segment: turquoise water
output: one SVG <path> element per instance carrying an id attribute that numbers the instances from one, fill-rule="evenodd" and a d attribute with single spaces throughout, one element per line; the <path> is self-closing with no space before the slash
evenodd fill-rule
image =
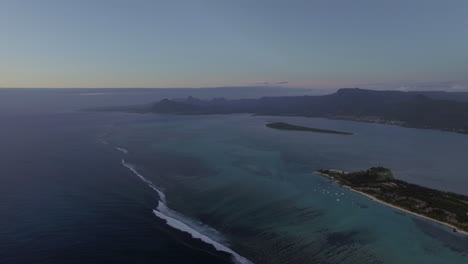
<path id="1" fill-rule="evenodd" d="M 166 205 L 178 214 L 180 220 L 255 263 L 468 263 L 468 238 L 439 225 L 398 212 L 338 186 L 312 171 L 323 168 L 357 170 L 379 165 L 392 168 L 398 178 L 430 187 L 468 194 L 468 174 L 464 156 L 468 147 L 468 136 L 445 132 L 341 121 L 295 117 L 277 117 L 238 115 L 215 116 L 161 116 L 153 115 L 143 120 L 122 122 L 112 127 L 106 137 L 110 144 L 128 150 L 128 154 L 120 153 L 127 162 L 165 194 L 167 200 Z M 264 126 L 268 121 L 282 121 L 315 127 L 356 133 L 350 136 L 274 130 Z"/>
<path id="2" fill-rule="evenodd" d="M 207 116 L 168 116 L 109 113 L 75 112 L 84 107 L 138 103 L 156 100 L 148 95 L 123 95 L 83 96 L 53 91 L 47 92 L 21 92 L 9 95 L 5 92 L 1 95 L 0 164 L 0 263 L 230 263 L 234 262 L 280 263 L 467 263 L 468 239 L 436 224 L 397 212 L 339 187 L 313 172 L 321 168 L 359 170 L 378 165 L 392 168 L 399 178 L 426 186 L 468 194 L 466 155 L 468 136 L 445 132 L 351 122 L 295 117 L 276 117 L 239 115 Z M 264 127 L 267 121 L 283 121 L 295 124 L 353 132 L 354 136 L 346 136 L 275 130 Z M 122 159 L 140 175 L 142 179 L 122 163 Z M 156 191 L 160 191 L 167 199 L 164 204 Z M 128 150 L 127 155 L 115 147 Z"/>

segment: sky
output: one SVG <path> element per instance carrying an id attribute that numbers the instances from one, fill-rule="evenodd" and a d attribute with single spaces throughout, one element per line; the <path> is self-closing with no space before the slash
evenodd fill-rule
<path id="1" fill-rule="evenodd" d="M 315 88 L 363 87 L 367 88 L 408 90 L 429 87 L 433 89 L 460 90 L 468 89 L 468 0 L 282 0 L 184 0 L 156 1 L 152 0 L 0 0 L 0 87 L 45 87 L 56 88 L 79 87 L 103 88 L 110 87 L 201 87 L 258 85 Z"/>

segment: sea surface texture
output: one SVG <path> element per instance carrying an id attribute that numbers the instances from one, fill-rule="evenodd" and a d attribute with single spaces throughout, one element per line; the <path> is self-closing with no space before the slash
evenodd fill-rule
<path id="1" fill-rule="evenodd" d="M 0 263 L 255 263 L 259 264 L 294 263 L 426 263 L 468 263 L 468 238 L 438 224 L 396 211 L 343 188 L 323 177 L 312 172 L 318 169 L 363 170 L 373 166 L 391 167 L 397 178 L 430 187 L 468 195 L 468 179 L 466 159 L 468 136 L 454 133 L 373 124 L 311 118 L 237 115 L 183 116 L 153 115 L 75 111 L 86 101 L 77 95 L 61 96 L 72 103 L 44 110 L 39 101 L 35 107 L 43 111 L 20 111 L 10 107 L 1 113 L 0 147 Z M 355 133 L 350 136 L 270 129 L 264 125 L 269 122 L 286 122 L 298 125 Z M 9 96 L 20 101 L 23 95 Z"/>

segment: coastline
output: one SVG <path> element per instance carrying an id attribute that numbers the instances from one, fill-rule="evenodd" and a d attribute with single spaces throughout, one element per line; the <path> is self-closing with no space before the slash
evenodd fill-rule
<path id="1" fill-rule="evenodd" d="M 386 202 L 379 199 L 369 194 L 356 190 L 349 186 L 340 184 L 340 186 L 345 188 L 349 190 L 362 195 L 370 199 L 371 200 L 390 207 L 397 210 L 410 214 L 414 216 L 420 217 L 442 225 L 450 228 L 455 231 L 454 232 L 462 234 L 466 236 L 468 236 L 468 232 L 460 229 L 448 223 L 437 220 L 424 215 L 419 214 L 397 206 Z M 318 172 L 320 171 L 316 171 L 313 173 L 324 176 L 334 181 L 335 182 L 337 182 L 334 178 L 324 173 Z"/>
<path id="2" fill-rule="evenodd" d="M 459 134 L 468 134 L 468 131 L 463 129 L 449 128 L 442 128 L 427 126 L 423 126 L 411 125 L 404 121 L 397 120 L 393 120 L 381 119 L 377 120 L 371 119 L 361 118 L 353 116 L 332 116 L 328 117 L 324 117 L 331 120 L 338 120 L 358 122 L 375 124 L 379 124 L 392 126 L 396 126 L 404 128 L 423 129 L 431 130 L 435 130 L 447 132 L 451 132 Z"/>
<path id="3" fill-rule="evenodd" d="M 429 130 L 448 132 L 465 135 L 468 135 L 468 131 L 456 129 L 446 129 L 442 128 L 432 127 L 413 126 L 406 124 L 400 124 L 389 121 L 372 121 L 355 118 L 345 118 L 333 116 L 315 116 L 295 114 L 259 114 L 251 113 L 252 116 L 271 116 L 276 117 L 274 116 L 287 117 L 297 117 L 314 118 L 318 118 L 330 120 L 347 121 L 362 123 L 375 124 L 394 126 L 404 128 L 416 129 Z"/>
<path id="4" fill-rule="evenodd" d="M 291 131 L 300 131 L 318 133 L 328 134 L 347 135 L 352 135 L 352 133 L 334 130 L 310 127 L 295 125 L 289 123 L 281 122 L 271 122 L 266 124 L 266 127 L 272 128 L 273 129 Z"/>

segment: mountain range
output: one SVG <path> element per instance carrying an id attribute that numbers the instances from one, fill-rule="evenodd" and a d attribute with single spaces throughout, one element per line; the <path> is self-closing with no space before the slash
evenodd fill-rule
<path id="1" fill-rule="evenodd" d="M 92 110 L 118 111 L 150 113 L 196 115 L 246 113 L 261 115 L 279 115 L 317 117 L 389 124 L 407 127 L 439 129 L 463 133 L 468 133 L 468 93 L 462 92 L 457 93 L 443 92 L 414 92 L 392 91 L 379 91 L 354 88 L 343 88 L 332 94 L 315 96 L 290 96 L 264 97 L 256 99 L 238 99 L 230 100 L 223 98 L 216 98 L 209 100 L 203 100 L 190 96 L 183 99 L 164 99 L 158 102 L 145 105 L 101 108 Z"/>

